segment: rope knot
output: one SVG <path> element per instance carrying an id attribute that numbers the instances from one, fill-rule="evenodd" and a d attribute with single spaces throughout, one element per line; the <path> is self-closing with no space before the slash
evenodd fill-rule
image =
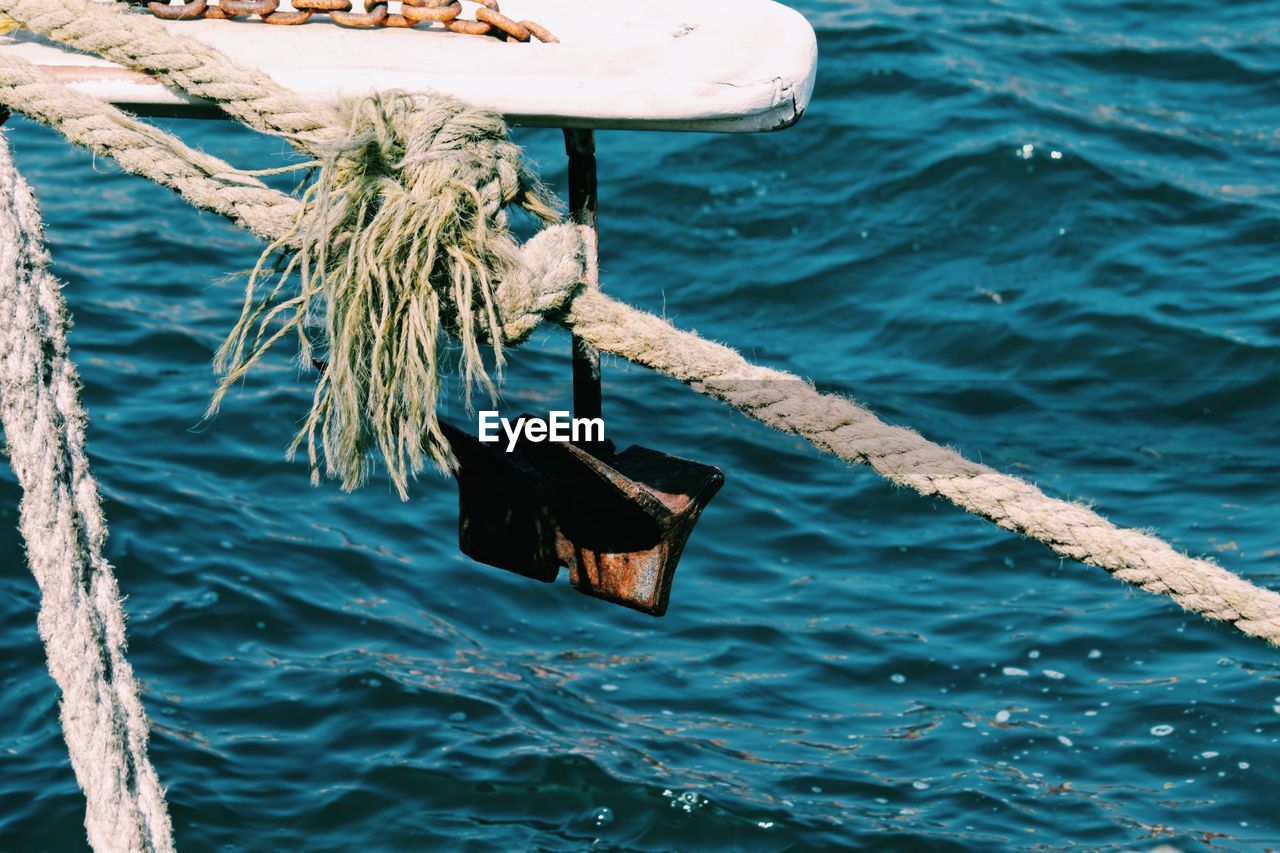
<path id="1" fill-rule="evenodd" d="M 289 232 L 267 247 L 249 278 L 242 315 L 214 361 L 224 376 L 209 410 L 278 339 L 295 334 L 303 362 L 326 361 L 308 416 L 290 448 L 290 455 L 305 445 L 317 481 L 322 455 L 325 472 L 352 490 L 367 480 L 373 454 L 381 457 L 398 492 L 406 498 L 408 482 L 430 460 L 443 471 L 453 468 L 453 457 L 436 417 L 441 370 L 455 362 L 469 400 L 473 386 L 495 395 L 483 352 L 491 351 L 494 371 L 501 372 L 504 342 L 522 341 L 546 313 L 560 306 L 582 279 L 587 254 L 580 229 L 564 226 L 546 229 L 522 249 L 510 234 L 508 212 L 514 206 L 547 226 L 560 221 L 555 200 L 526 165 L 501 118 L 446 97 L 390 93 L 347 102 L 339 107 L 345 133 L 319 151 L 317 179 L 303 191 L 301 213 Z"/>

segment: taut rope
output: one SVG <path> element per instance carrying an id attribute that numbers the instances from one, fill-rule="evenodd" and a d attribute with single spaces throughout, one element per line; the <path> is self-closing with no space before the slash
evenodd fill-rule
<path id="1" fill-rule="evenodd" d="M 867 409 L 847 399 L 823 393 L 791 374 L 752 365 L 733 349 L 675 328 L 664 320 L 589 290 L 572 301 L 563 322 L 577 335 L 599 349 L 672 376 L 704 394 L 723 401 L 775 429 L 803 436 L 818 448 L 853 463 L 865 464 L 886 478 L 928 496 L 938 496 L 1005 529 L 1039 540 L 1062 556 L 1105 569 L 1115 577 L 1155 594 L 1162 594 L 1209 619 L 1228 623 L 1247 634 L 1280 646 L 1280 593 L 1257 586 L 1213 563 L 1179 553 L 1163 540 L 1142 531 L 1119 527 L 1083 505 L 1049 497 L 1032 484 L 970 460 L 950 448 L 934 444 L 912 430 L 887 424 Z"/>
<path id="2" fill-rule="evenodd" d="M 282 136 L 301 149 L 312 154 L 326 143 L 333 143 L 343 134 L 335 107 L 322 101 L 304 98 L 284 88 L 264 73 L 238 66 L 218 51 L 197 40 L 169 34 L 154 18 L 131 13 L 125 4 L 70 0 L 66 3 L 43 0 L 4 0 L 0 8 L 26 29 L 80 50 L 97 54 L 125 66 L 151 70 L 163 83 L 220 104 L 228 114 L 260 132 Z"/>
<path id="3" fill-rule="evenodd" d="M 62 133 L 65 137 L 117 161 L 125 170 L 175 190 L 196 207 L 223 215 L 269 242 L 286 233 L 301 214 L 301 204 L 296 199 L 267 187 L 256 177 L 238 171 L 224 161 L 188 147 L 177 138 L 136 119 L 94 97 L 71 89 L 30 63 L 12 56 L 0 56 L 0 104 L 12 111 L 22 113 Z"/>

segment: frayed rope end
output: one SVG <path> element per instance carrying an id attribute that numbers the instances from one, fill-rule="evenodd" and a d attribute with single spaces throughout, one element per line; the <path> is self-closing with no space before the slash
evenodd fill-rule
<path id="1" fill-rule="evenodd" d="M 560 221 L 555 200 L 526 166 L 502 119 L 445 97 L 386 93 L 345 104 L 346 135 L 321 156 L 317 180 L 302 193 L 302 213 L 290 232 L 266 248 L 248 280 L 241 317 L 214 359 L 221 381 L 209 408 L 212 415 L 229 389 L 282 337 L 296 336 L 303 362 L 325 361 L 309 413 L 290 448 L 290 456 L 305 447 L 316 481 L 322 470 L 351 490 L 366 482 L 375 457 L 381 457 L 396 492 L 406 499 L 409 481 L 430 463 L 445 473 L 456 465 L 437 418 L 442 366 L 455 360 L 468 398 L 475 387 L 493 399 L 497 390 L 484 361 L 487 350 L 499 375 L 503 362 L 502 339 L 488 331 L 502 328 L 494 294 L 501 280 L 519 270 L 520 252 L 508 228 L 507 207 L 515 205 L 546 224 Z M 456 354 L 450 359 L 448 338 L 456 340 Z"/>

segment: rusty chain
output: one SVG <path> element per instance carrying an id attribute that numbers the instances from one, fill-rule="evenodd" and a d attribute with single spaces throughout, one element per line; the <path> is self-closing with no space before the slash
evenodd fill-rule
<path id="1" fill-rule="evenodd" d="M 463 8 L 460 0 L 401 0 L 399 13 L 390 13 L 388 0 L 362 0 L 363 12 L 353 12 L 352 0 L 292 0 L 292 10 L 280 10 L 280 0 L 220 0 L 215 4 L 205 0 L 189 0 L 185 3 L 149 2 L 146 6 L 154 16 L 167 20 L 217 19 L 229 20 L 245 16 L 256 16 L 268 24 L 291 26 L 306 23 L 315 14 L 327 14 L 333 23 L 350 28 L 372 29 L 381 27 L 412 28 L 421 23 L 438 23 L 451 32 L 524 42 L 534 39 L 546 43 L 559 42 L 552 33 L 534 21 L 517 21 L 501 13 L 498 0 L 479 0 L 474 20 L 461 18 Z"/>

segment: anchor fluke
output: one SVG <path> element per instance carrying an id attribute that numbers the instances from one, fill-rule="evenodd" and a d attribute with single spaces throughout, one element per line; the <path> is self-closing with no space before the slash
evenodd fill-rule
<path id="1" fill-rule="evenodd" d="M 562 565 L 568 568 L 572 584 L 579 592 L 656 616 L 666 613 L 676 565 L 700 514 L 725 481 L 722 472 L 714 467 L 634 445 L 616 454 L 610 441 L 585 447 L 571 442 L 533 442 L 521 437 L 509 453 L 445 423 L 444 430 L 459 463 L 460 549 L 472 559 L 545 582 L 554 582 Z"/>

